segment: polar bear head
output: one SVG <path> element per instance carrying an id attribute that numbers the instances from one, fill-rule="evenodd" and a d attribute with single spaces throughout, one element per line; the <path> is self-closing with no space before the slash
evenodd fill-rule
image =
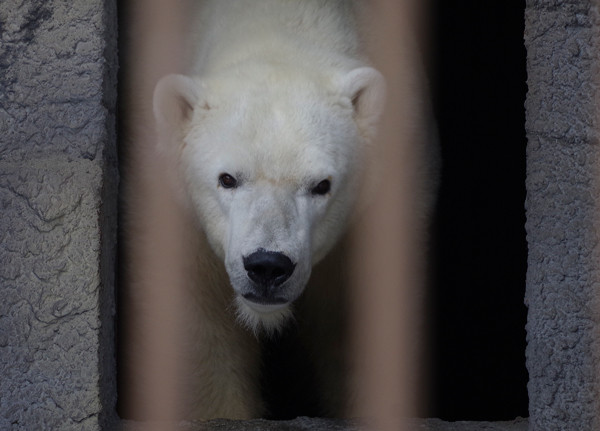
<path id="1" fill-rule="evenodd" d="M 384 83 L 381 74 L 368 66 L 325 78 L 302 71 L 245 67 L 242 71 L 204 79 L 179 75 L 168 75 L 157 84 L 154 97 L 154 111 L 161 143 L 176 155 L 188 197 L 214 251 L 223 261 L 235 294 L 238 314 L 242 321 L 256 332 L 278 330 L 291 314 L 291 305 L 301 294 L 309 279 L 312 266 L 325 256 L 343 232 L 357 196 L 364 148 L 372 138 L 382 104 Z"/>

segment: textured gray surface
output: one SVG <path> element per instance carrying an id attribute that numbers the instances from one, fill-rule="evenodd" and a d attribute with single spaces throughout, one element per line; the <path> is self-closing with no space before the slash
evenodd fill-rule
<path id="1" fill-rule="evenodd" d="M 3 160 L 24 161 L 53 154 L 60 155 L 70 160 L 85 159 L 98 160 L 106 141 L 107 101 L 106 80 L 111 78 L 107 69 L 107 60 L 114 63 L 113 59 L 105 59 L 105 47 L 115 52 L 106 51 L 107 56 L 116 55 L 116 50 L 109 47 L 112 41 L 104 39 L 105 2 L 100 0 L 64 2 L 56 0 L 47 1 L 30 0 L 26 1 L 8 1 L 0 3 L 0 68 L 0 134 L 2 141 L 0 156 Z M 113 24 L 112 33 L 117 28 Z"/>
<path id="2" fill-rule="evenodd" d="M 597 181 L 599 115 L 597 111 L 599 66 L 598 55 L 600 51 L 598 3 L 593 1 L 529 0 L 527 4 L 525 40 L 528 54 L 527 136 L 527 237 L 529 245 L 526 302 L 529 308 L 527 328 L 527 366 L 529 371 L 530 431 L 575 430 L 597 430 L 599 409 L 598 374 L 600 348 L 598 344 L 599 288 L 599 233 L 594 225 L 599 212 L 596 203 L 599 192 Z"/>
<path id="3" fill-rule="evenodd" d="M 223 420 L 214 420 L 207 422 L 181 423 L 175 430 L 180 431 L 312 431 L 322 430 L 327 431 L 357 431 L 363 428 L 355 421 L 300 417 L 290 421 L 277 421 L 255 420 L 245 421 Z M 405 431 L 528 431 L 528 420 L 519 418 L 513 421 L 495 422 L 445 422 L 438 419 L 412 419 L 407 421 Z M 131 422 L 124 422 L 123 431 L 143 431 L 149 428 L 147 424 Z"/>
<path id="4" fill-rule="evenodd" d="M 116 19 L 114 1 L 93 0 L 61 1 L 0 1 L 0 240 L 0 430 L 96 430 L 112 421 L 116 394 L 113 338 L 114 294 L 114 273 L 117 179 L 114 123 L 116 56 Z"/>

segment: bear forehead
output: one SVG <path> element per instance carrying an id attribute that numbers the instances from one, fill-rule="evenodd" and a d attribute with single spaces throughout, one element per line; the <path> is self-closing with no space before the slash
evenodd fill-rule
<path id="1" fill-rule="evenodd" d="M 246 175 L 248 180 L 264 180 L 271 183 L 292 183 L 296 184 L 311 181 L 316 177 L 331 175 L 336 172 L 336 161 L 332 154 L 327 149 L 312 145 L 294 145 L 288 142 L 275 143 L 274 141 L 256 141 L 249 143 L 237 142 L 226 144 L 219 149 L 220 157 L 215 158 L 220 162 L 222 170 L 232 170 L 234 174 Z"/>
<path id="2" fill-rule="evenodd" d="M 352 104 L 348 97 L 343 97 L 335 84 L 331 75 L 297 67 L 292 68 L 284 64 L 252 64 L 244 64 L 244 68 L 225 71 L 217 77 L 208 77 L 203 81 L 208 105 L 222 107 L 231 114 L 237 112 L 252 116 L 255 122 L 263 116 L 272 120 L 286 121 L 293 120 L 308 120 L 312 122 L 325 114 L 342 111 L 352 112 Z"/>
<path id="3" fill-rule="evenodd" d="M 211 109 L 207 112 L 202 112 L 195 123 L 192 134 L 216 147 L 229 146 L 228 152 L 235 150 L 230 146 L 248 149 L 251 153 L 263 159 L 280 158 L 285 157 L 294 159 L 309 152 L 315 157 L 319 153 L 340 151 L 347 147 L 356 133 L 351 110 L 332 103 L 329 98 L 318 95 L 309 95 L 287 89 L 288 94 L 282 93 L 275 93 L 270 89 L 261 94 L 244 93 L 232 94 L 228 97 L 208 98 L 207 104 Z"/>
<path id="4" fill-rule="evenodd" d="M 245 170 L 252 169 L 263 172 L 272 178 L 310 176 L 312 172 L 319 173 L 325 170 L 331 170 L 333 166 L 344 161 L 349 155 L 352 139 L 341 132 L 339 127 L 328 120 L 325 111 L 322 115 L 306 114 L 296 111 L 287 111 L 273 103 L 250 107 L 247 112 L 243 107 L 240 113 L 229 118 L 227 131 L 217 136 L 218 141 L 214 142 L 216 151 L 231 159 L 235 159 Z"/>
<path id="5" fill-rule="evenodd" d="M 252 173 L 276 181 L 285 178 L 299 179 L 335 173 L 335 166 L 348 165 L 348 158 L 353 157 L 357 136 L 351 103 L 330 88 L 330 82 L 296 72 L 288 74 L 275 73 L 265 70 L 261 78 L 249 81 L 244 79 L 244 74 L 233 79 L 226 75 L 205 81 L 205 99 L 200 102 L 200 107 L 207 107 L 211 109 L 199 109 L 188 141 L 202 152 L 201 158 L 216 163 L 219 169 Z"/>

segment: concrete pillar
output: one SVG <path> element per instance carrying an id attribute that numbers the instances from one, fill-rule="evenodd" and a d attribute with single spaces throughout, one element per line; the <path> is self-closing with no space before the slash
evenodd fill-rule
<path id="1" fill-rule="evenodd" d="M 526 132 L 528 137 L 527 160 L 527 236 L 529 248 L 526 300 L 529 310 L 527 328 L 527 365 L 529 373 L 530 431 L 572 430 L 576 431 L 597 430 L 600 396 L 598 389 L 599 365 L 598 323 L 600 318 L 600 255 L 598 226 L 595 222 L 599 215 L 598 159 L 600 125 L 597 106 L 600 94 L 598 87 L 600 50 L 598 1 L 593 0 L 527 0 L 525 40 L 527 51 L 528 84 Z"/>
<path id="2" fill-rule="evenodd" d="M 0 430 L 89 430 L 112 429 L 116 398 L 114 340 L 114 273 L 116 236 L 117 168 L 116 160 L 115 115 L 117 55 L 116 44 L 116 9 L 114 0 L 27 0 L 0 1 Z"/>

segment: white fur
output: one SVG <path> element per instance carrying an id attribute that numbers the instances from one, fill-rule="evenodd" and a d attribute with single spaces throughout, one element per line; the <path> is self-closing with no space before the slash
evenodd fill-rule
<path id="1" fill-rule="evenodd" d="M 219 337 L 223 331 L 236 332 L 229 323 L 219 328 L 229 307 L 235 307 L 238 321 L 256 333 L 278 331 L 293 314 L 292 305 L 307 288 L 313 267 L 328 254 L 343 234 L 357 196 L 365 149 L 373 135 L 382 104 L 384 87 L 381 75 L 367 64 L 361 53 L 351 2 L 336 0 L 211 0 L 203 2 L 205 9 L 194 11 L 190 41 L 189 69 L 185 75 L 169 75 L 159 82 L 155 91 L 154 108 L 161 144 L 166 152 L 176 155 L 188 198 L 212 251 L 227 273 L 201 274 L 203 288 L 223 292 L 217 296 L 231 298 L 229 306 L 213 299 L 215 292 L 199 292 L 197 328 L 190 330 L 198 334 L 198 376 L 221 375 L 219 362 L 206 356 L 215 346 L 209 343 L 233 343 L 234 337 Z M 257 304 L 244 298 L 254 288 L 243 265 L 243 257 L 261 249 L 283 253 L 296 265 L 292 275 L 281 287 L 280 295 L 287 302 L 274 305 Z M 222 383 L 223 389 L 216 384 L 207 389 L 206 381 L 198 380 L 200 399 L 191 416 L 204 419 L 220 414 L 232 417 L 258 416 L 261 409 L 251 402 L 238 411 L 217 404 L 231 402 L 222 391 L 242 391 L 241 397 L 256 397 L 255 373 L 235 369 Z M 325 178 L 331 180 L 331 190 L 326 195 L 315 195 L 310 191 Z M 238 180 L 237 188 L 224 188 L 219 183 L 219 176 L 226 172 Z M 226 352 L 245 348 L 240 344 L 226 346 Z M 223 271 L 217 264 L 205 270 Z M 237 363 L 236 367 L 252 367 L 250 363 Z M 215 333 L 206 335 L 207 328 Z"/>
<path id="2" fill-rule="evenodd" d="M 281 305 L 273 306 L 258 304 L 254 304 L 247 301 L 243 298 L 238 296 L 235 301 L 237 308 L 237 316 L 241 324 L 252 330 L 255 336 L 260 336 L 262 331 L 266 336 L 270 336 L 282 329 L 282 323 L 292 318 L 293 314 L 291 305 Z"/>

